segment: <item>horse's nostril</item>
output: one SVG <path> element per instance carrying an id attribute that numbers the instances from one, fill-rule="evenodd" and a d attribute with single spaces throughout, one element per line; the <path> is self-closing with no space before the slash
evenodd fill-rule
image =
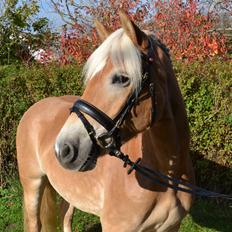
<path id="1" fill-rule="evenodd" d="M 66 163 L 70 163 L 74 161 L 75 161 L 76 158 L 78 154 L 78 150 L 74 145 L 67 143 L 63 145 L 60 150 L 60 158 L 62 161 L 62 162 Z"/>
<path id="2" fill-rule="evenodd" d="M 62 148 L 61 149 L 60 154 L 62 158 L 64 158 L 69 155 L 70 151 L 70 146 L 68 144 L 64 144 Z"/>

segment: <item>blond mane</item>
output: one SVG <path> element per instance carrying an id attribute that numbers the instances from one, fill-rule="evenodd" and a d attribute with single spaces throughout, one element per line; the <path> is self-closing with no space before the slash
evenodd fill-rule
<path id="1" fill-rule="evenodd" d="M 141 65 L 141 57 L 140 52 L 134 45 L 130 38 L 126 34 L 123 29 L 118 29 L 109 36 L 92 54 L 87 61 L 85 65 L 83 70 L 83 74 L 85 78 L 85 84 L 91 79 L 99 72 L 103 69 L 106 64 L 107 60 L 110 58 L 113 64 L 114 69 L 127 74 L 131 81 L 133 88 L 136 89 L 140 86 L 142 74 Z M 122 69 L 123 66 L 123 71 Z"/>

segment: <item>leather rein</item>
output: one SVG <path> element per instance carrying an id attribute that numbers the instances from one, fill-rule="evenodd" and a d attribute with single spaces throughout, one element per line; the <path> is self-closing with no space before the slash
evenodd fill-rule
<path id="1" fill-rule="evenodd" d="M 137 90 L 132 93 L 120 111 L 114 119 L 112 119 L 102 111 L 90 103 L 82 99 L 78 99 L 74 104 L 70 111 L 76 114 L 82 122 L 93 144 L 96 153 L 98 153 L 100 149 L 108 150 L 110 155 L 114 156 L 122 160 L 124 163 L 123 167 L 127 167 L 129 164 L 128 175 L 134 170 L 143 175 L 155 183 L 161 186 L 184 192 L 197 196 L 213 198 L 223 198 L 228 200 L 232 200 L 232 196 L 224 194 L 216 193 L 194 185 L 184 180 L 165 175 L 156 170 L 152 170 L 140 164 L 141 158 L 138 159 L 134 162 L 130 160 L 129 156 L 120 151 L 121 141 L 119 133 L 121 127 L 126 117 L 136 103 L 142 90 L 148 85 L 150 96 L 152 100 L 152 120 L 151 124 L 156 120 L 156 99 L 154 82 L 151 82 L 149 74 L 150 72 L 150 67 L 154 60 L 154 50 L 152 42 L 149 39 L 149 47 L 148 54 L 141 53 L 141 57 L 143 62 L 143 73 L 141 85 Z M 106 129 L 106 132 L 98 136 L 97 136 L 94 128 L 85 116 L 84 114 L 89 115 Z M 169 56 L 168 49 L 157 40 L 157 45 Z"/>

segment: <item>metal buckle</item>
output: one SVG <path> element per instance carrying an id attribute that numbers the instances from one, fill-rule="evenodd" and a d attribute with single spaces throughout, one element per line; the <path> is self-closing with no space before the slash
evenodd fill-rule
<path id="1" fill-rule="evenodd" d="M 101 148 L 108 149 L 114 147 L 115 147 L 116 144 L 115 141 L 114 137 L 108 133 L 104 133 L 100 135 L 96 138 L 98 144 Z"/>

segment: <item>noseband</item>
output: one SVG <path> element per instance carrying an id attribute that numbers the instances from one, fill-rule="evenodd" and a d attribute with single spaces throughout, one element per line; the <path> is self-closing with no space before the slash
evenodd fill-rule
<path id="1" fill-rule="evenodd" d="M 154 84 L 150 79 L 150 66 L 153 62 L 154 58 L 154 52 L 153 45 L 149 39 L 149 47 L 148 54 L 141 53 L 141 56 L 143 64 L 143 74 L 141 84 L 138 89 L 133 92 L 127 100 L 123 107 L 114 119 L 112 119 L 102 111 L 88 102 L 82 99 L 78 99 L 74 104 L 72 108 L 71 107 L 71 112 L 74 112 L 79 117 L 88 133 L 92 141 L 93 146 L 102 148 L 107 149 L 115 148 L 115 147 L 119 149 L 121 146 L 121 140 L 119 134 L 120 128 L 125 120 L 126 117 L 136 103 L 139 97 L 141 92 L 146 86 L 149 87 L 149 93 L 152 99 L 152 103 L 154 102 L 152 109 L 152 120 L 151 125 L 155 121 L 156 115 L 156 110 L 154 98 L 155 97 Z M 84 114 L 87 114 L 95 120 L 106 129 L 106 132 L 98 136 L 97 136 L 94 128 L 87 119 Z"/>

